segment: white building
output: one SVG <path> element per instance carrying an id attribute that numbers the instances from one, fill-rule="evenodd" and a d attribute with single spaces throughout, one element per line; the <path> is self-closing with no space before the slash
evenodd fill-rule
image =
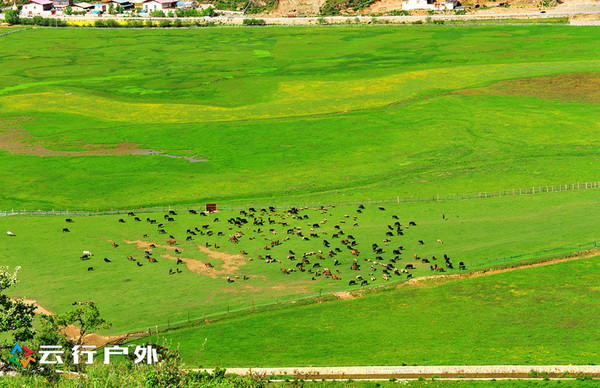
<path id="1" fill-rule="evenodd" d="M 177 1 L 169 0 L 147 0 L 143 2 L 143 9 L 145 12 L 162 11 L 166 13 L 169 11 L 173 11 L 176 7 Z"/>
<path id="2" fill-rule="evenodd" d="M 53 2 L 50 0 L 30 0 L 23 4 L 21 16 L 25 17 L 34 16 L 42 16 L 47 17 L 51 15 L 55 14 L 55 10 Z"/>
<path id="3" fill-rule="evenodd" d="M 457 0 L 402 0 L 402 10 L 441 10 L 454 9 L 457 4 Z"/>

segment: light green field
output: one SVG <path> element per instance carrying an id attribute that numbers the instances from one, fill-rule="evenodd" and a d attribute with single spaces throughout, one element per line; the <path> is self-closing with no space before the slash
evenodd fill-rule
<path id="1" fill-rule="evenodd" d="M 84 209 L 110 208 L 217 201 L 221 203 L 297 203 L 473 192 L 595 180 L 599 174 L 597 133 L 599 119 L 596 98 L 581 100 L 580 95 L 597 96 L 599 33 L 594 28 L 559 26 L 438 27 L 373 27 L 168 30 L 35 29 L 0 37 L 0 56 L 6 59 L 0 70 L 0 147 L 25 154 L 0 153 L 0 162 L 8 171 L 0 177 L 0 208 Z M 208 159 L 197 163 L 156 155 L 76 156 L 72 152 L 114 148 L 122 142 L 138 144 L 137 148 Z M 497 91 L 494 85 L 503 80 L 514 80 L 515 89 Z"/>
<path id="2" fill-rule="evenodd" d="M 163 339 L 181 351 L 189 365 L 236 367 L 391 365 L 509 365 L 597 364 L 600 356 L 597 332 L 600 328 L 596 318 L 600 312 L 598 278 L 600 274 L 600 263 L 597 257 L 472 278 L 449 280 L 441 283 L 427 282 L 386 292 L 371 294 L 352 300 L 335 301 L 246 316 L 171 332 L 151 339 L 160 343 Z"/>
<path id="3" fill-rule="evenodd" d="M 444 266 L 443 253 L 448 254 L 456 268 L 462 260 L 470 270 L 509 266 L 521 262 L 536 261 L 585 249 L 591 245 L 577 246 L 597 240 L 598 189 L 489 199 L 385 205 L 385 212 L 368 205 L 360 215 L 354 207 L 329 208 L 325 213 L 312 209 L 300 211 L 310 218 L 301 221 L 287 216 L 264 216 L 263 237 L 255 226 L 228 229 L 227 219 L 241 215 L 236 212 L 222 212 L 204 217 L 200 215 L 178 214 L 173 222 L 165 222 L 166 235 L 158 234 L 157 227 L 146 222 L 146 216 L 164 222 L 162 213 L 140 214 L 141 223 L 126 215 L 75 217 L 71 225 L 58 216 L 18 216 L 0 217 L 0 230 L 11 230 L 17 237 L 2 236 L 3 254 L 2 265 L 22 266 L 19 276 L 21 282 L 11 293 L 34 299 L 47 308 L 58 313 L 68 310 L 75 301 L 94 300 L 114 326 L 111 332 L 122 333 L 213 314 L 241 309 L 322 294 L 359 288 L 347 284 L 359 274 L 369 281 L 369 286 L 384 284 L 381 265 L 373 272 L 365 259 L 387 263 L 397 245 L 403 245 L 404 249 L 395 266 L 400 269 L 411 263 L 417 268 L 411 272 L 415 276 L 431 275 L 430 264 Z M 161 256 L 168 252 L 159 247 L 152 251 L 159 263 L 149 263 L 144 257 L 144 249 L 124 242 L 139 240 L 165 246 L 169 235 L 175 236 L 180 254 L 169 251 L 171 256 L 211 262 L 216 267 L 208 272 L 200 265 L 201 273 L 191 272 L 181 265 L 183 273 L 169 276 L 169 270 L 177 267 L 175 262 Z M 294 268 L 298 261 L 288 259 L 290 249 L 298 259 L 305 252 L 323 250 L 325 258 L 321 260 L 309 255 L 308 271 L 316 261 L 342 278 L 340 282 L 319 276 L 313 281 L 310 272 L 283 274 L 281 268 Z M 349 234 L 356 238 L 361 271 L 351 271 L 352 255 L 340 240 Z M 208 257 L 196 247 L 208 243 L 213 251 L 238 256 L 243 249 L 248 254 L 233 259 Z M 186 230 L 208 224 L 215 234 L 210 237 L 198 235 L 185 242 Z M 404 231 L 404 236 L 386 236 L 387 226 L 395 222 L 391 215 L 397 215 Z M 299 225 L 310 241 L 303 241 L 299 236 L 286 234 L 286 230 Z M 331 249 L 339 248 L 342 252 L 331 258 L 325 257 L 328 251 L 323 245 L 323 238 L 331 242 Z M 237 245 L 227 240 L 237 229 L 245 232 Z M 251 278 L 228 285 L 224 278 L 247 275 Z M 370 247 L 374 242 L 384 248 L 379 261 Z M 283 243 L 267 251 L 264 246 L 277 238 Z M 90 260 L 79 260 L 85 249 L 95 254 Z M 267 254 L 280 262 L 268 263 L 258 258 Z M 430 260 L 431 264 L 415 261 L 414 254 Z M 329 220 L 311 233 L 311 224 Z M 337 224 L 346 235 L 334 238 Z M 558 248 L 549 252 L 510 258 L 525 253 L 533 253 Z M 404 275 L 392 277 L 389 282 L 405 281 Z M 269 218 L 289 225 L 267 223 Z M 144 267 L 126 259 L 129 254 Z M 405 227 L 413 220 L 418 226 Z M 387 238 L 391 240 L 387 247 L 382 240 Z M 71 233 L 62 233 L 64 227 L 68 227 Z M 116 241 L 119 246 L 115 249 L 110 242 Z M 309 237 L 315 231 L 320 238 Z M 333 266 L 336 258 L 342 265 Z M 105 264 L 104 256 L 113 262 Z M 118 218 L 124 218 L 126 223 L 119 223 Z M 447 273 L 459 273 L 455 268 Z"/>

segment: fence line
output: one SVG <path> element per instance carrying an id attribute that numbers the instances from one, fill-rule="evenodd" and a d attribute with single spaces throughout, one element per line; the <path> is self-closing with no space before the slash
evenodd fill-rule
<path id="1" fill-rule="evenodd" d="M 219 206 L 219 210 L 226 211 L 234 211 L 247 210 L 252 207 L 259 209 L 271 206 L 288 209 L 292 207 L 348 206 L 355 206 L 359 204 L 381 205 L 395 203 L 432 202 L 504 197 L 552 192 L 594 189 L 600 187 L 600 182 L 587 182 L 583 183 L 579 183 L 554 186 L 532 186 L 532 187 L 498 191 L 489 191 L 467 194 L 455 194 L 441 195 L 400 197 L 374 200 L 368 199 L 361 201 L 347 201 L 286 204 L 278 203 L 266 205 L 257 203 L 242 205 L 229 205 Z M 146 213 L 166 212 L 171 210 L 183 212 L 191 210 L 203 211 L 204 205 L 197 204 L 186 206 L 167 206 L 142 208 L 117 209 L 90 211 L 54 210 L 50 211 L 38 210 L 14 210 L 0 211 L 0 216 L 39 215 L 84 216 L 126 214 L 129 212 Z"/>
<path id="2" fill-rule="evenodd" d="M 322 300 L 332 300 L 337 299 L 334 294 L 343 290 L 314 293 L 302 296 L 298 295 L 289 295 L 282 297 L 276 297 L 275 302 L 256 304 L 252 301 L 245 307 L 238 307 L 232 310 L 228 304 L 227 308 L 217 312 L 202 315 L 202 317 L 190 318 L 188 313 L 187 319 L 180 320 L 172 319 L 167 319 L 167 324 L 156 325 L 148 327 L 143 330 L 136 331 L 137 338 L 142 338 L 176 329 L 195 326 L 204 322 L 208 319 L 213 320 L 220 320 L 234 314 L 247 313 L 255 310 L 268 309 L 280 306 L 289 306 L 293 304 L 301 304 L 315 302 Z M 569 246 L 558 247 L 534 252 L 486 260 L 469 268 L 475 270 L 488 269 L 493 269 L 495 265 L 511 263 L 515 265 L 519 265 L 551 259 L 572 257 L 585 252 L 589 252 L 598 248 L 598 241 L 591 242 Z M 373 292 L 393 288 L 406 281 L 404 278 L 374 287 L 360 290 L 368 292 Z"/>

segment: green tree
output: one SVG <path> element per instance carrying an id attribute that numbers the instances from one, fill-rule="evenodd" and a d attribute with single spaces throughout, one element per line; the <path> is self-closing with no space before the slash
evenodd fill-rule
<path id="1" fill-rule="evenodd" d="M 0 333 L 7 332 L 11 332 L 15 342 L 26 341 L 34 337 L 35 332 L 32 325 L 35 307 L 34 305 L 25 304 L 22 300 L 14 300 L 1 293 L 18 282 L 17 277 L 17 273 L 20 267 L 16 267 L 14 273 L 9 273 L 9 267 L 0 267 Z"/>
<path id="2" fill-rule="evenodd" d="M 116 13 L 118 14 L 122 14 L 124 11 L 124 9 L 119 3 L 116 7 Z"/>
<path id="3" fill-rule="evenodd" d="M 13 25 L 14 24 L 19 24 L 19 11 L 17 10 L 9 10 L 5 12 L 5 21 L 9 24 Z"/>
<path id="4" fill-rule="evenodd" d="M 60 329 L 69 325 L 73 325 L 79 327 L 79 333 L 78 337 L 74 339 L 74 344 L 81 345 L 86 334 L 97 331 L 102 328 L 110 328 L 111 324 L 104 319 L 100 317 L 100 312 L 97 306 L 93 303 L 89 303 L 81 306 L 77 306 L 74 310 L 57 315 L 53 315 L 49 316 L 45 315 L 42 317 L 44 322 L 44 332 L 59 332 Z"/>
<path id="5" fill-rule="evenodd" d="M 114 9 L 114 4 L 112 3 L 110 3 L 108 9 L 108 13 L 112 15 L 116 14 L 115 7 Z"/>
<path id="6" fill-rule="evenodd" d="M 65 15 L 71 15 L 72 13 L 72 8 L 70 5 L 66 7 L 64 11 Z"/>

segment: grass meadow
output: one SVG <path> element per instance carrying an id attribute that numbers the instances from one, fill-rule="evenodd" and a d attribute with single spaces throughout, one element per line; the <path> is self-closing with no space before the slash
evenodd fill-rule
<path id="1" fill-rule="evenodd" d="M 136 30 L 34 28 L 0 37 L 0 209 L 91 210 L 213 203 L 223 205 L 334 203 L 362 200 L 367 208 L 359 214 L 356 206 L 300 209 L 301 219 L 281 212 L 255 212 L 265 225 L 234 226 L 226 221 L 241 214 L 227 211 L 207 215 L 180 213 L 167 222 L 161 213 L 139 213 L 140 222 L 127 215 L 71 216 L 73 224 L 58 216 L 0 216 L 0 265 L 21 266 L 18 285 L 10 289 L 12 296 L 32 298 L 56 314 L 70 310 L 74 302 L 94 301 L 114 327 L 100 334 L 116 334 L 231 312 L 229 316 L 151 337 L 177 344 L 189 366 L 255 366 L 441 364 L 585 364 L 598 362 L 599 265 L 596 256 L 485 276 L 427 280 L 395 288 L 407 280 L 406 273 L 383 281 L 381 263 L 397 255 L 397 269 L 413 263 L 413 277 L 431 276 L 430 264 L 443 265 L 443 254 L 449 255 L 455 267 L 464 261 L 467 272 L 512 266 L 572 253 L 598 239 L 599 189 L 482 199 L 386 204 L 383 212 L 368 200 L 464 193 L 597 181 L 600 174 L 598 131 L 600 94 L 600 33 L 593 27 L 547 26 L 461 26 L 383 27 L 345 26 L 341 27 L 172 29 Z M 305 272 L 281 272 L 295 267 L 304 252 L 327 251 L 323 239 L 339 250 L 333 258 L 310 256 Z M 368 281 L 362 296 L 350 300 L 345 292 L 362 288 L 347 284 L 359 274 Z M 340 239 L 355 240 L 361 271 L 350 270 L 354 257 Z M 313 274 L 315 262 L 341 277 L 339 281 Z M 486 386 L 486 382 L 427 383 L 427 386 Z M 299 299 L 336 292 L 318 303 L 304 303 Z M 165 234 L 146 221 L 147 216 L 164 224 Z M 286 231 L 300 226 L 308 241 Z M 384 249 L 379 260 L 370 248 L 374 242 Z M 151 243 L 155 264 L 143 257 Z M 387 227 L 398 220 L 405 235 Z M 244 232 L 236 244 L 228 238 L 237 231 Z M 94 253 L 88 261 L 79 259 L 85 249 Z M 392 252 L 400 244 L 404 248 L 399 255 Z M 385 283 L 380 292 L 366 292 Z"/>
<path id="2" fill-rule="evenodd" d="M 114 325 L 110 333 L 143 330 L 149 327 L 231 311 L 323 294 L 361 288 L 347 284 L 359 274 L 373 286 L 405 281 L 407 275 L 394 276 L 386 283 L 382 278 L 382 267 L 375 265 L 376 271 L 366 259 L 387 263 L 398 245 L 405 247 L 395 264 L 398 269 L 412 263 L 416 268 L 410 271 L 414 277 L 431 275 L 430 265 L 444 265 L 443 254 L 449 254 L 455 268 L 463 260 L 468 271 L 510 266 L 518 263 L 535 261 L 578 250 L 577 245 L 597 240 L 598 198 L 596 189 L 584 191 L 576 191 L 473 200 L 385 205 L 385 212 L 367 204 L 362 213 L 356 213 L 357 206 L 328 208 L 326 212 L 313 209 L 300 210 L 308 218 L 303 220 L 264 214 L 263 220 L 270 218 L 277 223 L 260 227 L 250 224 L 230 230 L 227 219 L 241 215 L 237 212 L 221 212 L 205 216 L 179 213 L 173 222 L 165 221 L 162 213 L 138 214 L 142 221 L 137 222 L 125 215 L 72 217 L 75 223 L 66 223 L 63 216 L 9 216 L 0 218 L 0 230 L 11 230 L 17 237 L 2 236 L 3 265 L 21 266 L 20 284 L 10 291 L 15 295 L 30 298 L 56 313 L 67 311 L 73 302 L 93 300 Z M 317 262 L 342 278 L 339 282 L 307 272 L 282 273 L 281 269 L 295 268 L 303 253 L 322 250 L 324 259 L 308 256 L 311 264 L 304 267 L 308 270 Z M 340 241 L 350 234 L 356 239 L 361 271 L 350 270 L 354 257 Z M 151 263 L 144 258 L 144 246 L 138 246 L 134 241 L 158 245 L 151 253 L 159 262 Z M 385 236 L 395 221 L 393 214 L 397 216 L 405 235 Z M 557 251 L 498 261 L 494 259 L 562 247 Z M 163 256 L 187 258 L 198 273 Z M 300 226 L 308 241 L 286 233 L 287 229 Z M 148 216 L 163 223 L 167 234 L 158 234 L 158 227 L 145 221 Z M 213 230 L 213 236 L 189 235 L 186 229 Z M 166 243 L 170 235 L 176 238 L 180 254 L 176 254 Z M 237 244 L 229 242 L 229 236 L 239 230 L 245 233 Z M 384 253 L 377 255 L 371 249 L 373 242 L 384 248 Z M 95 254 L 90 260 L 79 260 L 85 249 Z M 329 259 L 326 255 L 327 250 L 338 248 L 342 251 Z M 267 250 L 263 247 L 277 239 L 283 243 Z M 414 260 L 414 254 L 430 260 L 429 264 Z M 336 224 L 346 234 L 335 238 Z M 280 262 L 265 263 L 267 253 Z M 228 284 L 225 278 L 239 276 L 236 283 Z M 169 271 L 178 267 L 182 273 L 169 276 Z M 311 232 L 312 224 L 329 220 Z M 204 268 L 205 261 L 214 264 L 213 270 Z M 208 242 L 211 251 L 200 251 L 198 245 L 204 248 Z M 332 244 L 330 248 L 323 247 L 324 238 Z M 140 267 L 126 256 L 131 256 L 144 266 Z M 405 227 L 413 220 L 418 226 Z M 288 259 L 292 250 L 296 260 Z M 457 268 L 446 273 L 458 273 Z M 70 233 L 61 232 L 66 226 Z M 193 240 L 184 241 L 188 234 Z M 316 232 L 319 238 L 309 237 Z M 242 280 L 243 274 L 251 278 Z"/>
<path id="3" fill-rule="evenodd" d="M 201 203 L 208 200 L 223 203 L 296 203 L 475 192 L 591 181 L 598 177 L 597 105 L 598 49 L 597 30 L 564 26 L 526 26 L 436 27 L 234 28 L 174 30 L 34 29 L 0 37 L 0 57 L 6 59 L 0 71 L 0 162 L 7 170 L 0 178 L 0 208 L 55 209 L 96 209 Z M 128 155 L 132 147 L 207 160 L 198 163 L 162 155 Z M 116 148 L 125 143 L 124 151 L 111 156 L 84 155 L 87 150 Z M 502 87 L 509 79 L 515 85 L 509 90 Z"/>
<path id="4" fill-rule="evenodd" d="M 600 273 L 600 265 L 596 257 L 478 277 L 438 282 L 431 281 L 384 292 L 370 294 L 351 300 L 333 301 L 235 318 L 152 336 L 152 342 L 165 340 L 180 351 L 190 366 L 257 367 L 296 366 L 408 365 L 511 365 L 596 364 L 598 359 L 598 322 L 596 318 L 599 312 L 597 279 Z"/>

